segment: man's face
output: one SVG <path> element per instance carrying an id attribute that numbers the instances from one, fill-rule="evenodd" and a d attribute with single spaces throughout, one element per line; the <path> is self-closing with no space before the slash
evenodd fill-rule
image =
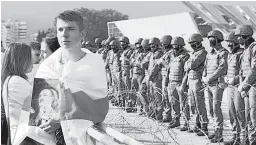
<path id="1" fill-rule="evenodd" d="M 66 21 L 59 19 L 57 19 L 57 35 L 59 43 L 63 48 L 68 49 L 80 48 L 81 46 L 81 41 L 83 34 L 83 32 L 79 30 L 79 28 L 78 24 L 74 21 Z"/>
<path id="2" fill-rule="evenodd" d="M 38 64 L 39 63 L 41 59 L 40 54 L 41 53 L 40 50 L 34 50 L 30 51 L 32 52 L 32 63 L 34 64 Z"/>

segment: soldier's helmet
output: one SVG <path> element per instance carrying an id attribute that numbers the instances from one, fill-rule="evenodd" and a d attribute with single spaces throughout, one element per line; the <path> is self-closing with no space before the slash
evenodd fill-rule
<path id="1" fill-rule="evenodd" d="M 235 31 L 233 31 L 229 33 L 226 37 L 225 41 L 230 41 L 235 43 L 239 43 L 238 40 L 238 36 L 235 35 Z"/>
<path id="2" fill-rule="evenodd" d="M 149 45 L 154 44 L 154 45 L 158 45 L 159 46 L 160 45 L 160 41 L 159 38 L 155 37 L 151 38 L 149 41 Z"/>
<path id="3" fill-rule="evenodd" d="M 172 38 L 172 36 L 170 35 L 165 35 L 161 37 L 160 41 L 163 45 L 167 45 L 171 44 Z"/>
<path id="4" fill-rule="evenodd" d="M 109 44 L 112 40 L 116 40 L 115 37 L 107 37 L 109 38 L 105 41 L 105 45 L 109 45 Z"/>
<path id="5" fill-rule="evenodd" d="M 144 38 L 139 38 L 135 40 L 135 46 L 137 44 L 141 44 L 141 43 L 143 39 Z"/>
<path id="6" fill-rule="evenodd" d="M 86 41 L 85 45 L 90 46 L 92 46 L 92 42 L 90 41 Z"/>
<path id="7" fill-rule="evenodd" d="M 95 44 L 101 44 L 103 40 L 104 39 L 98 38 L 95 39 Z"/>
<path id="8" fill-rule="evenodd" d="M 129 39 L 128 37 L 124 36 L 122 37 L 120 37 L 119 42 L 125 42 L 126 44 L 130 44 Z"/>
<path id="9" fill-rule="evenodd" d="M 172 45 L 185 46 L 185 43 L 183 38 L 178 36 L 173 38 L 171 43 Z"/>
<path id="10" fill-rule="evenodd" d="M 102 40 L 101 45 L 104 46 L 106 41 L 107 40 Z"/>
<path id="11" fill-rule="evenodd" d="M 188 43 L 197 42 L 201 43 L 203 40 L 203 38 L 201 34 L 197 33 L 190 35 L 188 41 Z"/>
<path id="12" fill-rule="evenodd" d="M 213 30 L 209 32 L 207 36 L 208 38 L 212 37 L 216 37 L 218 39 L 222 41 L 224 40 L 224 36 L 223 36 L 222 32 L 221 32 L 218 30 Z"/>
<path id="13" fill-rule="evenodd" d="M 149 39 L 143 39 L 141 43 L 142 47 L 144 48 L 149 47 Z"/>
<path id="14" fill-rule="evenodd" d="M 121 47 L 120 46 L 120 45 L 119 41 L 115 40 L 113 40 L 108 44 L 111 46 Z"/>
<path id="15" fill-rule="evenodd" d="M 252 36 L 253 34 L 253 30 L 251 26 L 249 25 L 239 25 L 235 30 L 235 35 L 238 36 L 242 36 L 240 35 L 245 36 Z"/>

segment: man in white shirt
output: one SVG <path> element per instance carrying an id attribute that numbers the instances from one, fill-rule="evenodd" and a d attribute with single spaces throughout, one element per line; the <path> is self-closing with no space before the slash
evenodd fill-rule
<path id="1" fill-rule="evenodd" d="M 82 16 L 78 13 L 74 11 L 64 11 L 55 18 L 55 22 L 57 29 L 57 35 L 59 43 L 61 47 L 45 60 L 42 63 L 37 71 L 36 78 L 41 78 L 60 79 L 60 98 L 61 102 L 60 109 L 60 118 L 53 118 L 46 123 L 41 125 L 40 127 L 50 134 L 61 126 L 62 128 L 66 144 L 71 144 L 76 142 L 78 144 L 86 144 L 87 141 L 83 141 L 81 134 L 85 133 L 85 129 L 94 124 L 103 122 L 108 112 L 109 106 L 107 95 L 107 84 L 104 69 L 104 63 L 100 55 L 84 52 L 81 48 L 81 41 L 85 33 Z"/>

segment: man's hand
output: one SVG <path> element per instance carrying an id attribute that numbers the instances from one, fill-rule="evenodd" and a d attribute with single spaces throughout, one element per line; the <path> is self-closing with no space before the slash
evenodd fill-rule
<path id="1" fill-rule="evenodd" d="M 52 119 L 50 120 L 45 123 L 40 125 L 39 127 L 45 131 L 46 132 L 50 134 L 54 132 L 58 129 L 60 128 L 60 120 L 56 119 Z"/>

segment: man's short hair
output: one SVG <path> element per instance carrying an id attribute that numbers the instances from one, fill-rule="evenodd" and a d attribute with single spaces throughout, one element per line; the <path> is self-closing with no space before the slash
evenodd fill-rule
<path id="1" fill-rule="evenodd" d="M 64 21 L 74 21 L 78 24 L 80 32 L 81 31 L 84 29 L 83 18 L 80 13 L 77 12 L 72 10 L 68 10 L 66 11 L 65 11 L 61 13 L 56 17 L 55 16 L 55 21 L 54 25 L 56 26 L 57 22 L 57 19 L 60 19 Z"/>
<path id="2" fill-rule="evenodd" d="M 36 41 L 31 41 L 33 42 L 30 42 L 29 46 L 30 46 L 32 50 L 39 50 L 40 52 L 41 48 L 41 44 L 40 43 Z"/>

